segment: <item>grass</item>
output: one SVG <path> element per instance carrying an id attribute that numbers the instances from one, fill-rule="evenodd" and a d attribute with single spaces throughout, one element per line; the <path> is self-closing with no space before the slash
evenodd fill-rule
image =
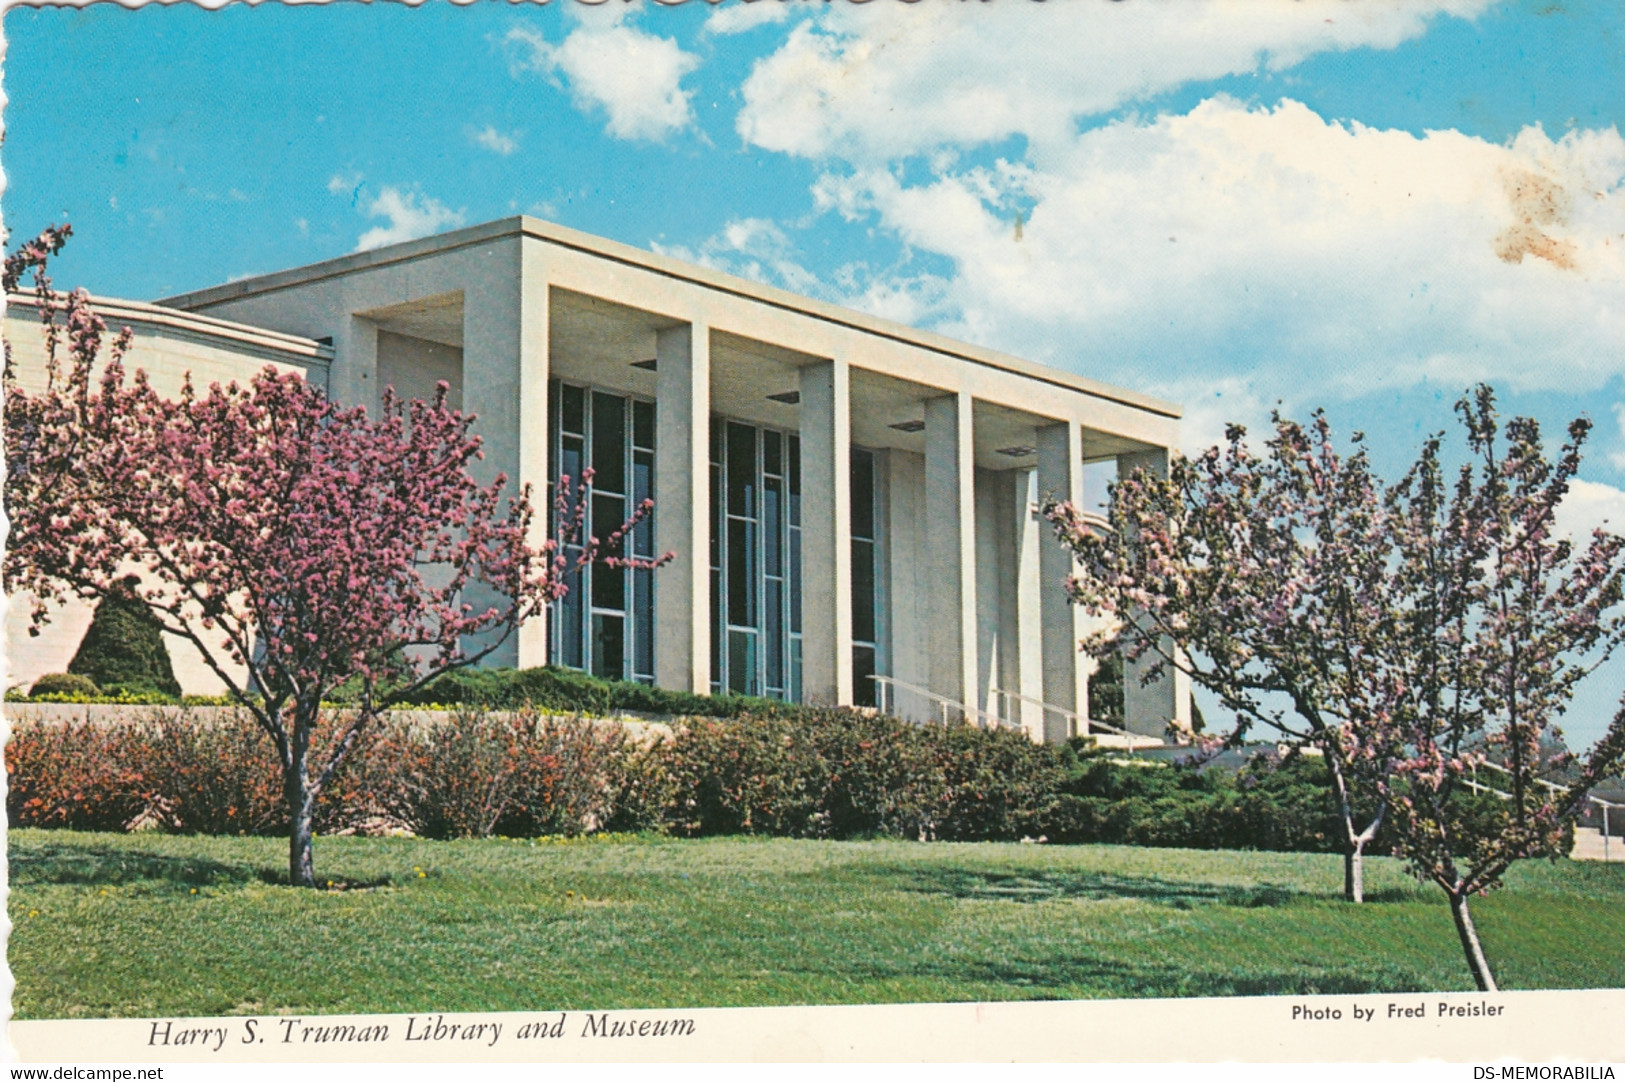
<path id="1" fill-rule="evenodd" d="M 563 1009 L 1448 990 L 1471 988 L 1442 895 L 1405 877 L 1395 861 L 1377 859 L 1367 873 L 1374 900 L 1361 908 L 1340 902 L 1341 861 L 1321 855 L 986 844 L 656 838 L 454 842 L 352 838 L 318 839 L 317 869 L 335 888 L 309 892 L 284 887 L 285 845 L 275 839 L 128 835 L 22 830 L 10 832 L 10 961 L 15 977 L 18 1018 Z M 1625 866 L 1563 863 L 1518 866 L 1503 891 L 1474 903 L 1487 950 L 1506 989 L 1625 986 Z"/>

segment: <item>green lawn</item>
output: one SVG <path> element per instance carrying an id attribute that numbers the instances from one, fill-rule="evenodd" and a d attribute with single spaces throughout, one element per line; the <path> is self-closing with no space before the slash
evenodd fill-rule
<path id="1" fill-rule="evenodd" d="M 1439 990 L 1471 987 L 1439 892 L 1416 885 L 1389 859 L 1367 871 L 1375 901 L 1360 908 L 1339 902 L 1340 860 L 1319 855 L 1020 845 L 724 839 L 428 842 L 408 839 L 319 838 L 317 870 L 344 890 L 300 891 L 276 884 L 286 844 L 274 839 L 121 835 L 25 830 L 9 833 L 14 1001 L 19 1018 L 299 1012 L 557 1009 Z M 1506 989 L 1625 986 L 1625 865 L 1520 865 L 1505 890 L 1474 903 L 1488 952 Z"/>

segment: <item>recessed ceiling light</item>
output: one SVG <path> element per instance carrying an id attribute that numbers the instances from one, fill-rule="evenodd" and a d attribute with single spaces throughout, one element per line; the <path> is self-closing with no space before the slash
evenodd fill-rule
<path id="1" fill-rule="evenodd" d="M 901 422 L 893 423 L 889 427 L 897 431 L 912 433 L 922 431 L 925 427 L 925 422 L 922 420 L 910 420 Z"/>

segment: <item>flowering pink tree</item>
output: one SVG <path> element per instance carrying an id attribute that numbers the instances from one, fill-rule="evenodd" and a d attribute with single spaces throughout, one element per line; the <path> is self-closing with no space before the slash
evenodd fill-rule
<path id="1" fill-rule="evenodd" d="M 1080 558 L 1070 588 L 1076 601 L 1119 620 L 1124 648 L 1182 667 L 1238 714 L 1234 738 L 1260 722 L 1316 747 L 1324 754 L 1349 837 L 1348 893 L 1360 897 L 1360 854 L 1384 819 L 1411 872 L 1445 891 L 1469 968 L 1480 989 L 1496 987 L 1467 905 L 1471 896 L 1495 888 L 1514 860 L 1558 854 L 1590 786 L 1617 769 L 1625 755 L 1625 709 L 1578 763 L 1550 751 L 1560 743 L 1556 725 L 1580 681 L 1606 659 L 1621 640 L 1625 540 L 1599 529 L 1579 548 L 1555 530 L 1555 514 L 1578 469 L 1589 422 L 1576 420 L 1555 463 L 1546 461 L 1534 421 L 1512 420 L 1501 450 L 1492 392 L 1481 387 L 1459 405 L 1472 461 L 1447 485 L 1437 436 L 1398 484 L 1385 487 L 1371 473 L 1363 449 L 1339 457 L 1321 413 L 1307 430 L 1278 416 L 1264 457 L 1252 454 L 1240 429 L 1231 429 L 1227 446 L 1175 464 L 1166 480 L 1137 473 L 1115 487 L 1111 532 L 1094 533 L 1064 504 L 1050 508 L 1051 518 Z"/>
<path id="2" fill-rule="evenodd" d="M 1051 504 L 1046 512 L 1078 560 L 1067 586 L 1075 602 L 1106 619 L 1089 647 L 1093 650 L 1120 649 L 1133 659 L 1149 658 L 1148 677 L 1159 677 L 1176 665 L 1213 693 L 1239 720 L 1228 740 L 1238 743 L 1257 724 L 1324 753 L 1345 830 L 1345 895 L 1354 902 L 1363 900 L 1363 855 L 1386 811 L 1374 792 L 1357 787 L 1332 733 L 1363 712 L 1375 665 L 1368 646 L 1381 614 L 1378 600 L 1394 544 L 1382 528 L 1382 498 L 1362 447 L 1346 458 L 1336 453 L 1323 415 L 1308 429 L 1278 416 L 1264 455 L 1254 454 L 1239 426 L 1228 430 L 1228 442 L 1194 459 L 1175 458 L 1164 477 L 1140 470 L 1113 487 L 1109 530 L 1095 531 L 1070 504 Z"/>
<path id="3" fill-rule="evenodd" d="M 1516 859 L 1560 856 L 1590 788 L 1617 769 L 1625 755 L 1625 709 L 1584 757 L 1567 755 L 1557 726 L 1579 683 L 1609 656 L 1621 639 L 1625 538 L 1598 529 L 1580 546 L 1557 530 L 1556 513 L 1578 470 L 1590 422 L 1576 419 L 1555 461 L 1546 460 L 1535 421 L 1516 417 L 1500 432 L 1490 389 L 1481 387 L 1458 404 L 1472 461 L 1447 485 L 1436 438 L 1388 498 L 1389 522 L 1398 553 L 1385 599 L 1392 616 L 1381 651 L 1385 660 L 1369 720 L 1338 731 L 1343 756 L 1390 808 L 1398 854 L 1418 877 L 1444 890 L 1470 971 L 1481 991 L 1497 987 L 1470 913 L 1469 899 L 1498 887 Z"/>
<path id="4" fill-rule="evenodd" d="M 559 488 L 559 535 L 534 545 L 528 489 L 504 500 L 505 477 L 481 487 L 468 470 L 480 453 L 472 417 L 446 407 L 444 383 L 432 402 L 404 405 L 387 392 L 380 417 L 338 406 L 300 378 L 266 369 L 246 387 L 213 385 L 201 395 L 187 382 L 177 400 L 159 396 L 141 371 L 127 379 L 122 363 L 128 332 L 101 358 L 105 328 L 81 292 L 62 298 L 51 292 L 43 266 L 65 238 L 66 229 L 47 234 L 8 257 L 4 278 L 9 290 L 33 269 L 46 339 L 47 388 L 30 395 L 6 379 L 6 509 L 13 527 L 5 564 L 6 588 L 34 593 L 36 630 L 53 602 L 106 597 L 134 570 L 144 580 L 141 597 L 167 630 L 191 643 L 276 747 L 290 823 L 290 881 L 314 886 L 312 823 L 316 800 L 381 713 L 441 673 L 480 661 L 566 590 L 565 532 L 580 528 L 568 478 Z M 326 693 L 349 680 L 360 686 L 356 707 L 334 721 L 318 755 L 313 749 Z M 610 540 L 616 544 L 651 508 L 647 502 Z M 590 538 L 576 558 L 582 565 L 598 558 L 598 541 Z M 662 561 L 612 560 L 618 565 L 656 566 Z"/>

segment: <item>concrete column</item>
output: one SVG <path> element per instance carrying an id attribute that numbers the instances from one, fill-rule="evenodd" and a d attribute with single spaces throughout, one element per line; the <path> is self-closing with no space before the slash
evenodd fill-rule
<path id="1" fill-rule="evenodd" d="M 356 315 L 339 320 L 334 342 L 334 361 L 329 371 L 327 391 L 332 398 L 346 406 L 365 406 L 371 415 L 376 413 L 382 389 L 378 384 L 378 328 L 371 320 Z"/>
<path id="2" fill-rule="evenodd" d="M 659 331 L 656 345 L 657 383 L 654 520 L 657 552 L 674 552 L 674 561 L 655 573 L 656 645 L 656 683 L 664 688 L 702 694 L 710 693 L 712 616 L 710 610 L 710 482 L 709 461 L 710 389 L 709 326 L 695 323 Z"/>
<path id="3" fill-rule="evenodd" d="M 1015 601 L 1015 664 L 1006 686 L 1028 697 L 1044 701 L 1042 596 L 1049 583 L 1042 577 L 1041 566 L 1045 526 L 1038 512 L 1037 470 L 1011 471 L 1014 494 L 1014 566 L 1010 589 Z M 1036 742 L 1047 739 L 1044 723 L 1045 710 L 1033 703 L 1022 702 L 1018 714 L 1022 727 Z"/>
<path id="4" fill-rule="evenodd" d="M 926 470 L 925 529 L 928 535 L 928 573 L 921 586 L 931 591 L 930 663 L 930 691 L 969 706 L 978 706 L 975 521 L 972 396 L 961 391 L 925 402 Z"/>
<path id="5" fill-rule="evenodd" d="M 1073 567 L 1071 551 L 1058 540 L 1054 530 L 1047 521 L 1040 524 L 1042 538 L 1039 556 L 1039 611 L 1042 663 L 1042 697 L 1045 703 L 1083 715 L 1087 714 L 1087 661 L 1079 646 L 1083 630 L 1080 610 L 1070 603 L 1064 584 Z M 1037 501 L 1040 505 L 1052 498 L 1068 501 L 1079 507 L 1083 504 L 1082 435 L 1080 426 L 1072 422 L 1045 426 L 1038 431 Z M 1063 742 L 1070 734 L 1070 721 L 1061 715 L 1046 710 L 1043 735 L 1046 742 Z"/>
<path id="6" fill-rule="evenodd" d="M 470 466 L 481 483 L 490 483 L 499 472 L 509 478 L 509 491 L 516 495 L 521 485 L 530 484 L 533 501 L 547 500 L 547 285 L 544 267 L 527 260 L 518 241 L 501 252 L 512 259 L 493 259 L 489 267 L 463 284 L 463 409 L 478 416 L 474 431 L 481 436 L 484 457 Z M 545 615 L 526 623 L 483 662 L 493 666 L 524 666 L 545 663 Z M 545 507 L 532 537 L 537 544 L 545 537 Z M 477 606 L 484 600 L 479 590 L 470 589 L 468 601 Z"/>
<path id="7" fill-rule="evenodd" d="M 1171 669 L 1150 686 L 1142 686 L 1143 678 L 1156 661 L 1156 656 L 1148 652 L 1137 662 L 1125 660 L 1123 682 L 1125 727 L 1129 732 L 1163 738 L 1170 724 L 1187 733 L 1191 728 L 1191 702 L 1189 677 Z M 1169 454 L 1165 448 L 1118 455 L 1118 477 L 1125 478 L 1136 469 L 1144 469 L 1160 476 L 1167 476 Z"/>
<path id="8" fill-rule="evenodd" d="M 802 672 L 804 698 L 811 703 L 850 705 L 853 701 L 852 644 L 850 409 L 849 367 L 843 359 L 808 364 L 800 369 L 800 447 L 802 542 Z"/>
<path id="9" fill-rule="evenodd" d="M 549 429 L 550 332 L 549 286 L 545 253 L 540 242 L 522 241 L 521 258 L 518 340 L 519 385 L 519 480 L 530 487 L 534 515 L 530 541 L 537 548 L 547 540 L 547 502 L 549 493 L 551 436 Z M 547 664 L 548 613 L 543 612 L 522 623 L 517 630 L 517 665 L 522 669 Z"/>

